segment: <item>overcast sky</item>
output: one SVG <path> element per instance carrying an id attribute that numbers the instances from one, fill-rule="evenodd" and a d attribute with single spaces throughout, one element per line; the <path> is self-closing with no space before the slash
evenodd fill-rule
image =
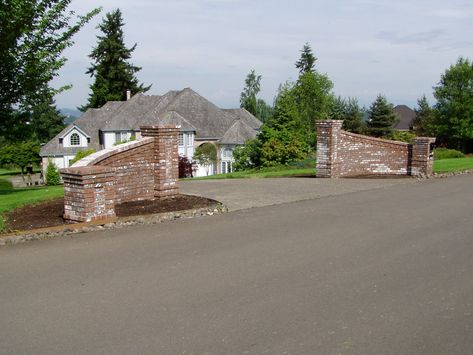
<path id="1" fill-rule="evenodd" d="M 56 97 L 57 106 L 73 108 L 86 103 L 92 79 L 84 73 L 90 64 L 88 55 L 96 44 L 97 25 L 108 12 L 120 7 L 125 21 L 124 32 L 127 46 L 138 44 L 131 61 L 142 68 L 137 77 L 144 83 L 153 85 L 148 94 L 162 94 L 168 91 L 190 87 L 222 108 L 237 107 L 246 75 L 253 69 L 262 76 L 262 90 L 259 96 L 271 104 L 280 83 L 296 79 L 298 73 L 294 66 L 304 42 L 309 42 L 317 58 L 316 69 L 322 73 L 326 73 L 333 82 L 335 94 L 345 97 L 357 97 L 361 105 L 369 106 L 380 92 L 395 104 L 406 104 L 414 108 L 419 97 L 425 93 L 432 104 L 432 87 L 439 82 L 441 74 L 461 56 L 473 58 L 473 2 L 457 0 L 396 0 L 340 0 L 322 1 L 294 0 L 288 1 L 266 0 L 73 0 L 70 8 L 81 14 L 97 6 L 102 6 L 104 10 L 75 37 L 75 45 L 64 52 L 68 61 L 53 84 L 57 87 L 64 84 L 73 84 L 72 89 Z"/>

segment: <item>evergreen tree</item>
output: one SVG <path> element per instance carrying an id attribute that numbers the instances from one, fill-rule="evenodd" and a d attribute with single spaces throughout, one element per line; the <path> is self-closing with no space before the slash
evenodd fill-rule
<path id="1" fill-rule="evenodd" d="M 305 43 L 302 50 L 301 49 L 301 54 L 300 58 L 295 64 L 296 68 L 299 69 L 300 75 L 310 72 L 314 72 L 314 68 L 317 58 L 313 55 L 312 50 L 309 43 Z"/>
<path id="2" fill-rule="evenodd" d="M 363 113 L 358 105 L 358 101 L 354 98 L 349 98 L 346 104 L 344 116 L 343 121 L 343 129 L 350 132 L 361 134 L 365 131 L 365 124 L 363 120 Z"/>
<path id="3" fill-rule="evenodd" d="M 415 133 L 419 136 L 427 136 L 434 135 L 433 131 L 433 127 L 435 116 L 435 111 L 429 104 L 427 99 L 424 94 L 418 101 L 418 107 L 419 108 L 415 109 L 416 116 L 414 120 L 414 129 Z"/>
<path id="4" fill-rule="evenodd" d="M 343 129 L 350 132 L 361 134 L 364 130 L 363 114 L 358 104 L 358 101 L 354 98 L 348 98 L 348 100 L 342 98 L 339 96 L 332 99 L 330 107 L 330 119 L 343 120 Z"/>
<path id="5" fill-rule="evenodd" d="M 373 136 L 378 137 L 384 137 L 390 135 L 393 129 L 392 127 L 397 120 L 397 116 L 395 114 L 393 110 L 393 105 L 387 101 L 387 100 L 384 96 L 380 94 L 373 103 L 370 107 L 369 111 L 368 126 L 368 133 Z"/>
<path id="6" fill-rule="evenodd" d="M 106 17 L 98 27 L 104 35 L 98 37 L 98 43 L 89 56 L 94 61 L 86 73 L 95 78 L 94 82 L 90 87 L 92 92 L 89 96 L 88 103 L 80 108 L 83 112 L 89 108 L 100 108 L 108 101 L 123 101 L 126 97 L 126 91 L 130 90 L 132 94 L 148 91 L 151 86 L 145 86 L 139 82 L 135 75 L 141 68 L 133 65 L 127 61 L 131 58 L 132 53 L 136 48 L 137 44 L 134 44 L 131 48 L 127 48 L 124 43 L 124 36 L 122 28 L 124 24 L 121 11 L 118 9 L 110 13 L 106 13 Z"/>

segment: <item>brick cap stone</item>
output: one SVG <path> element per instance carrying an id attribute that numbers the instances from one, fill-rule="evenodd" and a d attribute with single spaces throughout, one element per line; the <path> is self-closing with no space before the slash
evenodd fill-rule
<path id="1" fill-rule="evenodd" d="M 152 144 L 154 141 L 152 137 L 143 137 L 141 139 L 125 143 L 109 148 L 98 151 L 92 154 L 87 156 L 73 164 L 72 168 L 82 167 L 89 166 L 93 166 L 106 159 L 110 157 L 121 153 L 130 150 L 134 149 L 147 144 Z"/>
<path id="2" fill-rule="evenodd" d="M 343 124 L 343 120 L 323 120 L 321 121 L 316 121 L 316 126 L 326 127 L 333 126 L 340 126 L 340 128 Z"/>
<path id="3" fill-rule="evenodd" d="M 72 167 L 61 169 L 60 168 L 60 173 L 62 174 L 79 176 L 90 175 L 103 174 L 112 173 L 116 170 L 112 167 L 106 166 L 84 166 L 82 167 Z"/>
<path id="4" fill-rule="evenodd" d="M 412 144 L 428 144 L 433 143 L 437 140 L 436 139 L 435 137 L 416 137 L 411 140 Z"/>

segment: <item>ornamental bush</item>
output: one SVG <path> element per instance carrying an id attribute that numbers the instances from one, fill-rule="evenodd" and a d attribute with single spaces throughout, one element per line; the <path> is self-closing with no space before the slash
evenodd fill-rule
<path id="1" fill-rule="evenodd" d="M 46 176 L 46 185 L 50 186 L 59 185 L 61 182 L 61 177 L 56 165 L 51 161 L 50 160 L 47 167 Z"/>
<path id="2" fill-rule="evenodd" d="M 436 160 L 449 159 L 458 158 L 462 158 L 466 156 L 460 151 L 454 149 L 440 148 L 435 148 L 433 152 L 435 161 Z"/>
<path id="3" fill-rule="evenodd" d="M 194 167 L 194 163 L 193 163 L 185 156 L 179 156 L 179 178 L 189 178 L 193 177 Z"/>

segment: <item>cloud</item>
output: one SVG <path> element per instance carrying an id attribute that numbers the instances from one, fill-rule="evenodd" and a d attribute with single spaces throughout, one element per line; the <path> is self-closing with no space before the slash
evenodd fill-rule
<path id="1" fill-rule="evenodd" d="M 381 40 L 389 42 L 391 44 L 397 45 L 412 44 L 430 44 L 435 41 L 439 39 L 445 38 L 447 34 L 444 30 L 438 29 L 434 29 L 429 31 L 424 32 L 420 32 L 403 35 L 394 32 L 388 31 L 380 31 L 375 37 Z"/>

